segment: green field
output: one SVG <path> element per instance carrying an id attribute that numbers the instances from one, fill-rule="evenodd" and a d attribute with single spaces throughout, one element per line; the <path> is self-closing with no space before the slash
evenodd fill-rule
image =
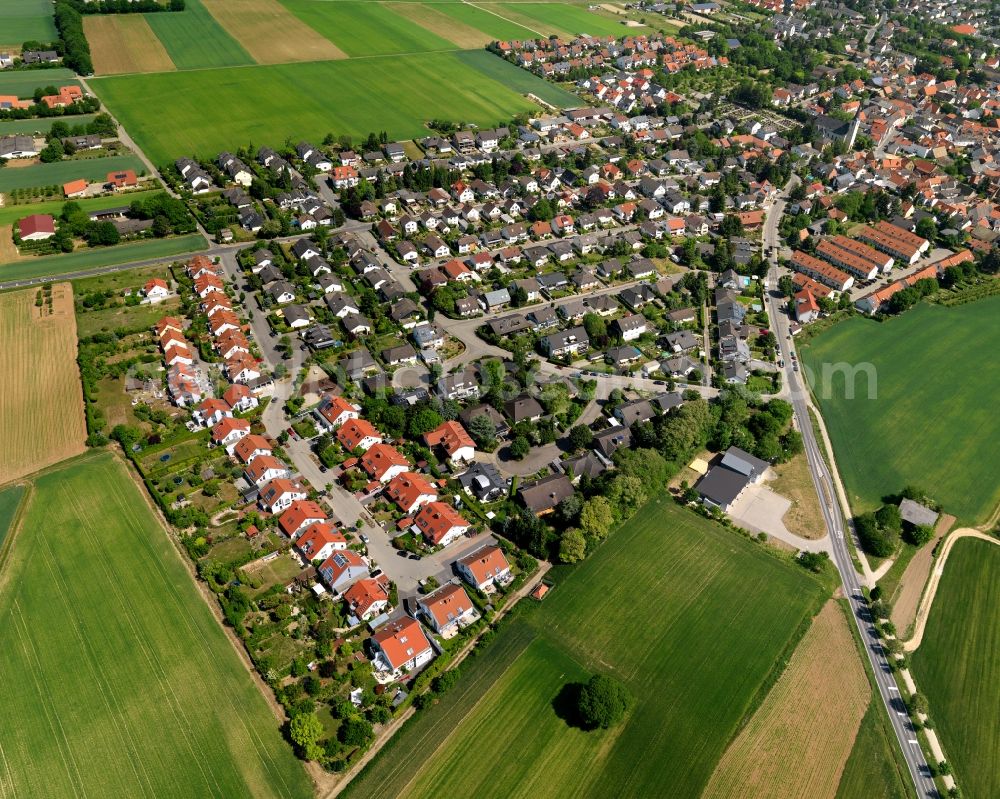
<path id="1" fill-rule="evenodd" d="M 909 773 L 900 774 L 896 766 L 896 751 L 898 747 L 895 736 L 885 717 L 886 712 L 879 697 L 874 696 L 858 730 L 853 749 L 842 773 L 836 799 L 860 799 L 864 797 L 877 797 L 881 799 L 909 799 L 912 793 L 904 787 L 903 779 L 909 781 Z"/>
<path id="2" fill-rule="evenodd" d="M 57 35 L 53 20 L 53 11 L 51 3 L 46 0 L 0 0 L 0 45 L 19 45 L 28 40 L 47 42 L 53 41 Z"/>
<path id="3" fill-rule="evenodd" d="M 648 31 L 645 27 L 627 28 L 616 20 L 593 13 L 582 6 L 563 3 L 518 3 L 501 3 L 489 6 L 500 14 L 518 19 L 524 18 L 535 22 L 531 27 L 546 35 L 550 35 L 563 31 L 572 35 L 587 34 L 594 36 L 610 36 L 621 37 L 631 33 Z"/>
<path id="4" fill-rule="evenodd" d="M 828 592 L 818 581 L 722 528 L 663 500 L 649 504 L 584 564 L 555 573 L 556 586 L 541 606 L 523 607 L 436 706 L 406 726 L 398 736 L 348 788 L 345 797 L 448 796 L 480 795 L 514 797 L 698 796 L 744 716 L 757 705 Z M 626 682 L 637 702 L 625 724 L 608 732 L 583 734 L 560 719 L 553 706 L 562 687 L 596 671 L 613 673 Z"/>
<path id="5" fill-rule="evenodd" d="M 29 70 L 0 72 L 0 94 L 12 94 L 21 97 L 27 97 L 32 96 L 36 88 L 52 85 L 58 86 L 67 85 L 79 85 L 76 75 L 72 70 L 61 68 L 54 68 L 42 70 Z M 0 0 L 1 5 L 5 0 Z"/>
<path id="6" fill-rule="evenodd" d="M 350 57 L 396 54 L 408 54 L 440 50 L 453 51 L 457 47 L 447 40 L 415 25 L 405 18 L 393 12 L 390 7 L 367 1 L 338 0 L 334 2 L 318 2 L 314 0 L 282 0 L 283 4 L 304 22 L 332 42 Z M 408 77 L 404 71 L 395 76 L 398 81 L 405 83 Z"/>
<path id="7" fill-rule="evenodd" d="M 3 795 L 23 797 L 118 796 L 194 797 L 205 796 L 312 797 L 310 781 L 279 733 L 277 721 L 182 564 L 180 557 L 119 459 L 105 454 L 79 458 L 35 480 L 34 494 L 5 565 L 0 607 L 0 669 L 5 677 L 0 686 Z"/>
<path id="8" fill-rule="evenodd" d="M 238 69 L 122 76 L 91 80 L 91 86 L 114 112 L 154 163 L 161 164 L 187 154 L 215 157 L 220 151 L 248 144 L 277 146 L 287 137 L 320 139 L 330 132 L 363 138 L 373 131 L 385 130 L 392 141 L 428 135 L 424 122 L 435 116 L 487 126 L 508 120 L 514 114 L 539 108 L 502 81 L 469 68 L 459 55 L 450 52 L 419 55 L 254 67 Z M 512 82 L 530 78 L 535 93 L 556 105 L 577 105 L 579 100 L 510 64 L 504 65 Z M 480 57 L 503 61 L 483 51 Z"/>
<path id="9" fill-rule="evenodd" d="M 988 360 L 1000 347 L 1000 296 L 953 308 L 923 304 L 884 324 L 856 317 L 836 325 L 801 347 L 801 355 L 831 438 L 840 472 L 855 511 L 866 511 L 880 504 L 880 498 L 913 483 L 927 492 L 962 523 L 975 523 L 989 516 L 1000 501 L 1000 462 L 995 451 L 1000 432 L 1000 420 L 991 401 L 999 387 L 996 370 Z M 871 400 L 863 373 L 856 382 L 854 399 L 846 399 L 844 371 L 824 376 L 830 364 L 874 365 L 877 376 L 876 398 Z"/>
<path id="10" fill-rule="evenodd" d="M 478 7 L 467 3 L 457 2 L 455 3 L 434 3 L 434 9 L 460 22 L 471 26 L 499 40 L 513 39 L 518 40 L 537 38 L 537 34 L 522 26 L 508 21 L 488 10 L 492 7 L 486 3 Z"/>
<path id="11" fill-rule="evenodd" d="M 155 239 L 111 247 L 84 250 L 68 254 L 34 258 L 0 266 L 0 283 L 33 278 L 64 275 L 90 269 L 197 252 L 208 248 L 205 240 L 201 235 L 193 234 L 174 238 Z"/>
<path id="12" fill-rule="evenodd" d="M 147 22 L 168 53 L 178 70 L 211 68 L 246 65 L 255 63 L 243 47 L 231 36 L 224 29 L 198 0 L 186 0 L 185 10 L 180 12 L 156 13 L 144 15 Z M 248 96 L 245 113 L 252 113 L 253 103 Z"/>
<path id="13" fill-rule="evenodd" d="M 987 541 L 969 539 L 956 542 L 948 558 L 928 620 L 922 643 L 912 657 L 912 668 L 918 689 L 928 697 L 931 717 L 964 796 L 974 799 L 989 799 L 1000 795 L 1000 623 L 1000 546 Z"/>
<path id="14" fill-rule="evenodd" d="M 27 215 L 40 213 L 45 214 L 58 215 L 65 204 L 66 200 L 53 200 L 44 202 L 0 207 L 0 226 L 11 224 Z M 125 195 L 113 195 L 74 201 L 83 209 L 89 212 L 128 204 L 136 200 L 151 196 L 157 192 L 153 191 L 132 193 Z"/>
<path id="15" fill-rule="evenodd" d="M 138 175 L 144 172 L 144 166 L 136 156 L 130 154 L 103 158 L 84 158 L 48 163 L 40 163 L 26 167 L 0 169 L 0 193 L 15 189 L 59 185 L 75 179 L 86 179 L 90 181 L 104 181 L 109 172 L 132 168 Z"/>
<path id="16" fill-rule="evenodd" d="M 0 552 L 3 552 L 3 545 L 24 492 L 24 487 L 19 485 L 12 485 L 0 490 Z"/>
<path id="17" fill-rule="evenodd" d="M 89 114 L 83 115 L 65 116 L 61 117 L 19 120 L 0 120 L 0 136 L 19 134 L 33 134 L 46 135 L 50 130 L 54 121 L 62 121 L 72 128 L 77 125 L 88 125 L 97 115 Z"/>

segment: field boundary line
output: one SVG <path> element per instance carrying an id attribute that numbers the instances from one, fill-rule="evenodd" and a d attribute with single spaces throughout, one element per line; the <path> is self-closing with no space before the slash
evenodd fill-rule
<path id="1" fill-rule="evenodd" d="M 986 541 L 1000 546 L 1000 540 L 973 528 L 962 528 L 951 532 L 944 542 L 941 552 L 934 563 L 930 577 L 924 591 L 915 619 L 913 636 L 902 644 L 905 652 L 913 652 L 921 645 L 926 626 L 947 560 L 956 541 L 966 538 L 971 538 Z"/>

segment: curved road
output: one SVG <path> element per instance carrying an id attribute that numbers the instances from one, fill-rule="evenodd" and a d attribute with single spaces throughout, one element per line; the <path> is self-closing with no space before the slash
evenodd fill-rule
<path id="1" fill-rule="evenodd" d="M 809 412 L 810 398 L 808 389 L 800 379 L 800 372 L 793 370 L 792 346 L 788 336 L 788 319 L 781 310 L 782 298 L 778 292 L 767 292 L 768 311 L 778 338 L 779 349 L 785 363 L 784 376 L 814 483 L 829 536 L 834 562 L 841 576 L 844 592 L 850 603 L 853 616 L 875 675 L 877 686 L 908 767 L 918 797 L 939 797 L 937 790 L 915 732 L 905 711 L 895 677 L 874 626 L 870 608 L 862 592 L 859 577 L 852 563 L 845 536 L 852 534 L 839 505 L 830 475 L 815 437 Z M 777 249 L 779 221 L 784 211 L 786 194 L 798 181 L 794 176 L 769 210 L 763 236 L 766 258 L 768 246 Z M 777 286 L 778 273 L 776 256 L 772 256 L 768 277 L 770 285 Z"/>

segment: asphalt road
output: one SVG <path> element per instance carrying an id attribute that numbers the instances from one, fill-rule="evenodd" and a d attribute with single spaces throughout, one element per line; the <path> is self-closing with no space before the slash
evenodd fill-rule
<path id="1" fill-rule="evenodd" d="M 784 375 L 798 428 L 802 436 L 808 463 L 818 495 L 832 550 L 834 562 L 840 574 L 845 594 L 851 605 L 852 613 L 876 678 L 878 689 L 907 764 L 918 797 L 939 797 L 938 793 L 914 730 L 904 707 L 896 681 L 874 626 L 870 608 L 862 592 L 858 574 L 853 565 L 845 536 L 854 534 L 844 517 L 838 502 L 832 480 L 815 437 L 809 412 L 810 402 L 808 389 L 793 366 L 791 341 L 787 337 L 788 319 L 781 310 L 782 299 L 776 290 L 767 294 L 768 310 L 778 338 L 779 349 L 785 363 Z M 774 203 L 767 216 L 763 237 L 765 249 L 778 243 L 778 226 L 784 207 L 784 193 Z M 768 284 L 776 288 L 778 274 L 776 258 L 772 258 Z M 798 179 L 793 178 L 784 191 L 794 187 Z"/>

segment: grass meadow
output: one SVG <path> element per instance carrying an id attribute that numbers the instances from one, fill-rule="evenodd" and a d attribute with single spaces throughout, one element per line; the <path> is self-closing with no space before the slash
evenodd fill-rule
<path id="1" fill-rule="evenodd" d="M 0 667 L 5 678 L 0 685 L 0 745 L 3 756 L 0 780 L 5 795 L 51 799 L 74 796 L 215 797 L 245 796 L 308 799 L 313 795 L 306 773 L 278 732 L 278 723 L 182 564 L 180 557 L 120 460 L 106 452 L 74 460 L 38 478 L 0 578 Z"/>
<path id="2" fill-rule="evenodd" d="M 802 360 L 811 372 L 812 386 L 832 440 L 838 465 L 854 510 L 866 511 L 879 505 L 881 497 L 914 483 L 925 490 L 963 523 L 975 523 L 988 517 L 1000 502 L 1000 462 L 995 451 L 1000 432 L 1000 420 L 991 401 L 997 390 L 997 374 L 988 360 L 1000 347 L 1000 296 L 953 308 L 924 304 L 882 324 L 856 316 L 828 329 L 802 347 Z M 854 399 L 846 398 L 844 372 L 823 379 L 824 364 L 873 364 L 877 378 L 877 397 L 871 400 L 864 375 L 856 381 Z"/>
<path id="3" fill-rule="evenodd" d="M 81 158 L 48 163 L 39 163 L 29 166 L 14 168 L 8 167 L 0 170 L 0 192 L 7 192 L 15 189 L 59 185 L 75 179 L 85 179 L 93 182 L 105 180 L 108 173 L 132 168 L 138 175 L 145 169 L 138 157 L 130 154 L 103 158 Z"/>
<path id="4" fill-rule="evenodd" d="M 995 543 L 974 539 L 963 539 L 953 545 L 930 612 L 922 643 L 911 659 L 916 685 L 928 698 L 931 718 L 964 796 L 976 799 L 1000 796 L 1000 659 L 997 655 L 1000 650 L 1000 547 Z"/>
<path id="5" fill-rule="evenodd" d="M 385 130 L 395 140 L 427 135 L 426 120 L 437 117 L 489 126 L 538 107 L 520 94 L 527 85 L 554 105 L 577 105 L 578 99 L 483 51 L 478 56 L 499 62 L 493 75 L 469 67 L 467 54 L 444 53 L 252 67 L 237 69 L 110 77 L 92 80 L 90 86 L 114 112 L 154 163 L 161 164 L 191 153 L 213 158 L 221 151 L 251 143 L 276 146 L 289 137 L 320 140 L 329 132 L 363 138 L 373 131 Z M 504 74 L 515 87 L 505 86 Z"/>
<path id="6" fill-rule="evenodd" d="M 0 264 L 0 283 L 31 278 L 65 275 L 88 269 L 198 252 L 208 248 L 205 240 L 199 233 L 186 236 L 148 240 L 110 247 L 87 249 L 72 253 L 34 258 L 7 264 Z"/>
<path id="7" fill-rule="evenodd" d="M 163 45 L 174 65 L 180 70 L 215 68 L 253 64 L 253 60 L 243 47 L 220 25 L 199 0 L 186 0 L 185 11 L 147 14 L 146 19 L 153 32 Z M 210 91 L 211 85 L 205 87 Z"/>
<path id="8" fill-rule="evenodd" d="M 4 206 L 0 208 L 0 226 L 10 224 L 30 214 L 45 214 L 58 215 L 67 201 L 61 199 L 36 203 Z M 129 204 L 135 200 L 149 197 L 160 192 L 154 191 L 146 191 L 120 195 L 112 195 L 80 200 L 73 200 L 83 209 L 89 212 Z"/>
<path id="9" fill-rule="evenodd" d="M 759 704 L 829 591 L 817 580 L 726 530 L 665 501 L 654 501 L 611 537 L 595 555 L 575 568 L 553 572 L 557 585 L 542 604 L 522 607 L 489 647 L 475 657 L 454 689 L 431 709 L 418 715 L 346 790 L 345 797 L 410 797 L 434 795 L 572 796 L 585 797 L 662 795 L 665 784 L 675 796 L 699 796 L 743 718 Z M 564 684 L 580 681 L 594 672 L 612 673 L 626 683 L 637 702 L 624 724 L 609 731 L 583 734 L 562 720 L 555 707 Z"/>
<path id="10" fill-rule="evenodd" d="M 53 41 L 57 35 L 53 20 L 53 11 L 51 3 L 46 0 L 0 0 L 0 45 L 19 45 L 30 40 L 46 42 Z"/>

